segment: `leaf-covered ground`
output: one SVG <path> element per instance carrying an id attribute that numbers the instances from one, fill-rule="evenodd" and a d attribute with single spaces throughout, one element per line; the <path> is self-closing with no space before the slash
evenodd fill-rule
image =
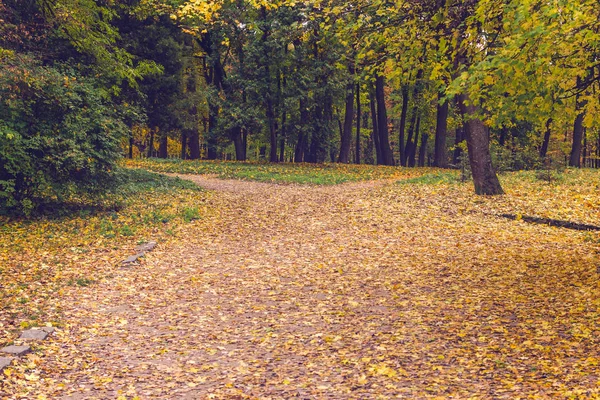
<path id="1" fill-rule="evenodd" d="M 144 258 L 140 266 L 120 268 L 117 249 L 105 252 L 106 262 L 94 255 L 77 255 L 85 271 L 100 269 L 92 284 L 66 286 L 56 293 L 45 291 L 60 321 L 58 334 L 5 374 L 0 389 L 8 398 L 97 399 L 308 398 L 384 399 L 389 398 L 598 398 L 600 394 L 600 232 L 583 232 L 513 221 L 494 216 L 506 212 L 600 224 L 600 180 L 597 171 L 569 171 L 559 180 L 550 184 L 536 180 L 530 173 L 513 174 L 503 178 L 507 196 L 488 198 L 474 196 L 470 185 L 423 178 L 406 183 L 379 181 L 317 187 L 220 180 L 198 176 L 186 177 L 213 191 L 193 194 L 202 206 L 202 218 L 177 225 L 177 234 L 160 236 L 158 248 Z M 70 258 L 69 243 L 41 243 L 39 251 L 54 252 L 54 263 Z M 24 265 L 38 256 L 29 252 L 20 262 Z M 9 247 L 12 257 L 21 257 L 15 247 Z M 54 322 L 40 315 L 39 322 Z"/>

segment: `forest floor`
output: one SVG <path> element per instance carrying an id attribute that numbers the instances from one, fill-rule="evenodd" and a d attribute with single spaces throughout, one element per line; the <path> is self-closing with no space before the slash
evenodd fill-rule
<path id="1" fill-rule="evenodd" d="M 64 287 L 50 299 L 59 324 L 56 334 L 0 377 L 0 392 L 7 398 L 96 399 L 237 399 L 536 398 L 599 398 L 600 389 L 600 234 L 526 223 L 521 216 L 530 215 L 598 225 L 600 221 L 600 181 L 596 172 L 581 177 L 575 170 L 565 184 L 545 184 L 523 177 L 505 182 L 506 196 L 489 198 L 474 196 L 470 184 L 426 184 L 427 178 L 402 184 L 393 179 L 346 183 L 334 186 L 308 186 L 225 180 L 199 175 L 183 175 L 206 189 L 198 218 L 179 227 L 173 235 L 159 238 L 159 246 L 137 265 L 122 268 L 117 260 L 107 260 L 124 249 L 118 246 L 104 254 L 103 274 L 88 283 Z M 515 221 L 497 216 L 505 212 L 517 216 Z"/>

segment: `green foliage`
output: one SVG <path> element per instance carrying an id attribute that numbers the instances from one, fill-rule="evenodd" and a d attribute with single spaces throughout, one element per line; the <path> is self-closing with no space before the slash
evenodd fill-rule
<path id="1" fill-rule="evenodd" d="M 126 132 L 126 128 L 116 110 L 100 96 L 93 80 L 85 78 L 66 68 L 40 66 L 31 57 L 20 56 L 1 62 L 0 69 L 0 197 L 3 207 L 28 214 L 42 203 L 49 200 L 65 201 L 76 195 L 96 195 L 104 192 L 111 181 L 112 171 L 119 156 L 119 141 Z"/>

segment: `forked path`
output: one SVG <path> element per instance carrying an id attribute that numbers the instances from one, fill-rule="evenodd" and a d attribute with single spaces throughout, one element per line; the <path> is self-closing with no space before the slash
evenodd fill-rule
<path id="1" fill-rule="evenodd" d="M 584 295 L 571 283 L 595 261 L 578 237 L 552 228 L 528 226 L 477 214 L 459 212 L 452 199 L 423 188 L 377 183 L 358 183 L 327 187 L 290 186 L 219 180 L 209 177 L 183 176 L 215 191 L 211 214 L 187 227 L 180 243 L 161 245 L 144 259 L 142 265 L 122 270 L 72 300 L 72 308 L 65 310 L 67 326 L 54 341 L 47 357 L 47 383 L 43 389 L 49 397 L 69 399 L 114 398 L 168 399 L 243 398 L 272 399 L 354 399 L 454 397 L 509 398 L 525 394 L 549 397 L 569 390 L 595 387 L 594 367 L 584 361 L 599 354 L 593 340 L 573 339 L 574 326 L 590 322 L 587 314 L 572 311 Z M 556 267 L 577 264 L 579 269 L 559 273 Z"/>

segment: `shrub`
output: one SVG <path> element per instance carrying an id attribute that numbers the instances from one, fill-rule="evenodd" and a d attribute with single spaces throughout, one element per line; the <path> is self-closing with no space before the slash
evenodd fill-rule
<path id="1" fill-rule="evenodd" d="M 120 139 L 126 132 L 126 127 L 113 105 L 101 96 L 101 92 L 93 80 L 81 77 L 72 71 L 58 67 L 43 66 L 27 56 L 15 56 L 8 58 L 0 59 L 0 208 L 6 208 L 27 214 L 45 201 L 64 201 L 75 195 L 91 196 L 103 192 L 111 181 L 112 172 L 120 155 L 119 148 Z"/>

